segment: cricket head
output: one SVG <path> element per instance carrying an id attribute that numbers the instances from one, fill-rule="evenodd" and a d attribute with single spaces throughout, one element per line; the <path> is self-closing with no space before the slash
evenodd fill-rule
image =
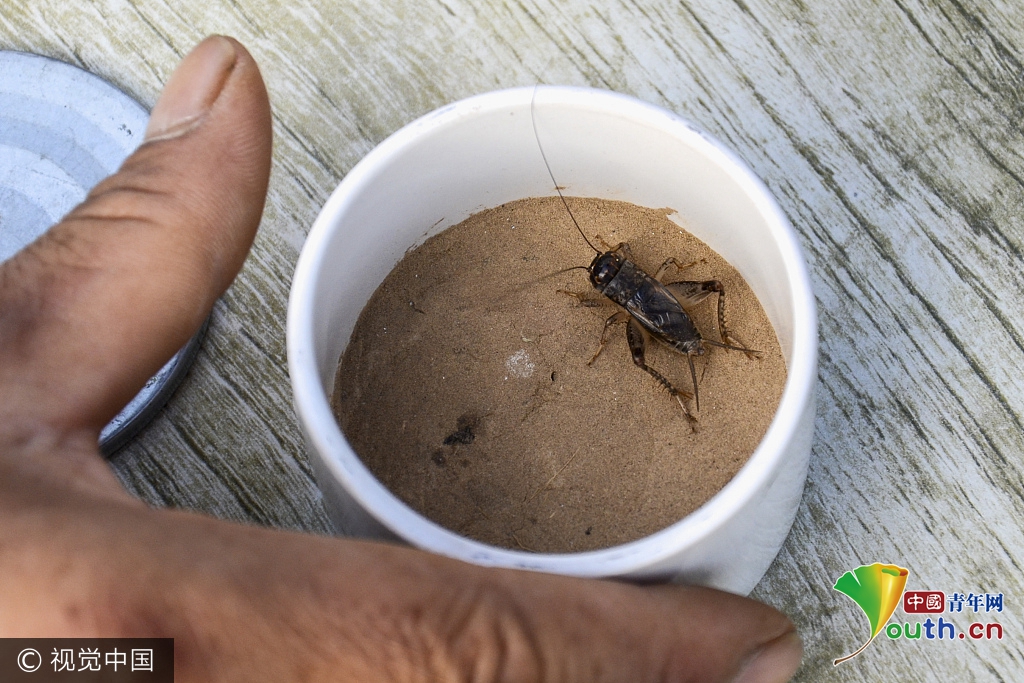
<path id="1" fill-rule="evenodd" d="M 590 280 L 594 287 L 602 291 L 613 278 L 617 275 L 625 260 L 623 256 L 614 251 L 609 251 L 598 254 L 589 266 Z"/>

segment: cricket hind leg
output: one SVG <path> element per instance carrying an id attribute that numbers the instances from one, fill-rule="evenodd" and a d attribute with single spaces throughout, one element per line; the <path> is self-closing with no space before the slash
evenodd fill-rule
<path id="1" fill-rule="evenodd" d="M 691 394 L 677 388 L 666 378 L 660 373 L 646 364 L 645 357 L 645 350 L 649 335 L 634 319 L 630 318 L 626 329 L 627 335 L 627 341 L 634 364 L 649 374 L 676 399 L 690 424 L 692 430 L 696 431 L 697 418 L 689 411 L 683 400 L 693 399 L 698 390 L 695 383 L 694 388 L 695 394 Z"/>
<path id="2" fill-rule="evenodd" d="M 685 281 L 666 284 L 667 288 L 685 309 L 689 309 L 702 301 L 712 293 L 718 293 L 718 326 L 722 343 L 704 339 L 703 343 L 728 349 L 742 351 L 749 359 L 760 358 L 760 352 L 749 348 L 732 334 L 728 326 L 725 310 L 725 296 L 724 287 L 720 281 L 715 280 L 697 282 L 693 281 Z"/>

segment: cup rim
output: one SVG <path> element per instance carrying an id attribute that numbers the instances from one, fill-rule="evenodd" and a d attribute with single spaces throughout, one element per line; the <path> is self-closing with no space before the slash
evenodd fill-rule
<path id="1" fill-rule="evenodd" d="M 296 413 L 311 446 L 317 451 L 330 473 L 371 516 L 407 543 L 441 554 L 485 565 L 523 568 L 580 576 L 620 576 L 643 571 L 699 543 L 738 514 L 774 478 L 813 396 L 817 361 L 817 318 L 810 278 L 794 229 L 763 182 L 737 155 L 689 121 L 662 108 L 619 93 L 571 86 L 534 86 L 488 92 L 452 103 L 418 118 L 384 140 L 353 167 L 325 203 L 304 244 L 293 277 L 287 319 L 287 355 Z M 457 534 L 416 512 L 377 480 L 350 447 L 334 417 L 327 394 L 320 382 L 314 347 L 314 292 L 327 242 L 340 216 L 380 170 L 419 138 L 465 118 L 526 105 L 540 92 L 546 100 L 630 118 L 680 137 L 713 159 L 757 206 L 781 254 L 790 291 L 793 316 L 793 350 L 782 395 L 769 428 L 750 457 L 728 483 L 699 508 L 669 526 L 634 541 L 602 549 L 563 553 L 535 553 L 492 546 Z"/>

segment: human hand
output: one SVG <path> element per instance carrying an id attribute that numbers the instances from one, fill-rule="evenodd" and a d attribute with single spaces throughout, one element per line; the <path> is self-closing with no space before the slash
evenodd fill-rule
<path id="1" fill-rule="evenodd" d="M 645 587 L 473 566 L 403 547 L 242 526 L 182 511 L 151 509 L 127 494 L 104 463 L 96 447 L 99 430 L 194 332 L 242 265 L 260 219 L 270 170 L 270 108 L 256 63 L 237 41 L 214 36 L 195 49 L 174 74 L 152 114 L 145 144 L 61 223 L 0 268 L 0 628 L 4 637 L 175 637 L 177 681 L 361 681 L 465 680 L 484 681 L 786 681 L 798 666 L 802 649 L 787 617 L 758 602 L 708 589 L 672 586 Z"/>

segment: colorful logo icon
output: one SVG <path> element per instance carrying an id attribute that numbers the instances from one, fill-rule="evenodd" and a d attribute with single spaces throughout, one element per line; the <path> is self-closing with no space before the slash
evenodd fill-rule
<path id="1" fill-rule="evenodd" d="M 874 563 L 870 565 L 863 565 L 842 575 L 836 582 L 833 588 L 851 598 L 861 609 L 868 619 L 871 631 L 869 639 L 856 652 L 833 661 L 835 666 L 861 653 L 883 629 L 897 607 L 900 603 L 909 573 L 907 569 L 889 564 Z"/>
<path id="2" fill-rule="evenodd" d="M 945 594 L 939 591 L 926 591 L 918 590 L 916 591 L 905 591 L 903 597 L 903 611 L 910 614 L 925 613 L 944 613 L 946 604 Z"/>

